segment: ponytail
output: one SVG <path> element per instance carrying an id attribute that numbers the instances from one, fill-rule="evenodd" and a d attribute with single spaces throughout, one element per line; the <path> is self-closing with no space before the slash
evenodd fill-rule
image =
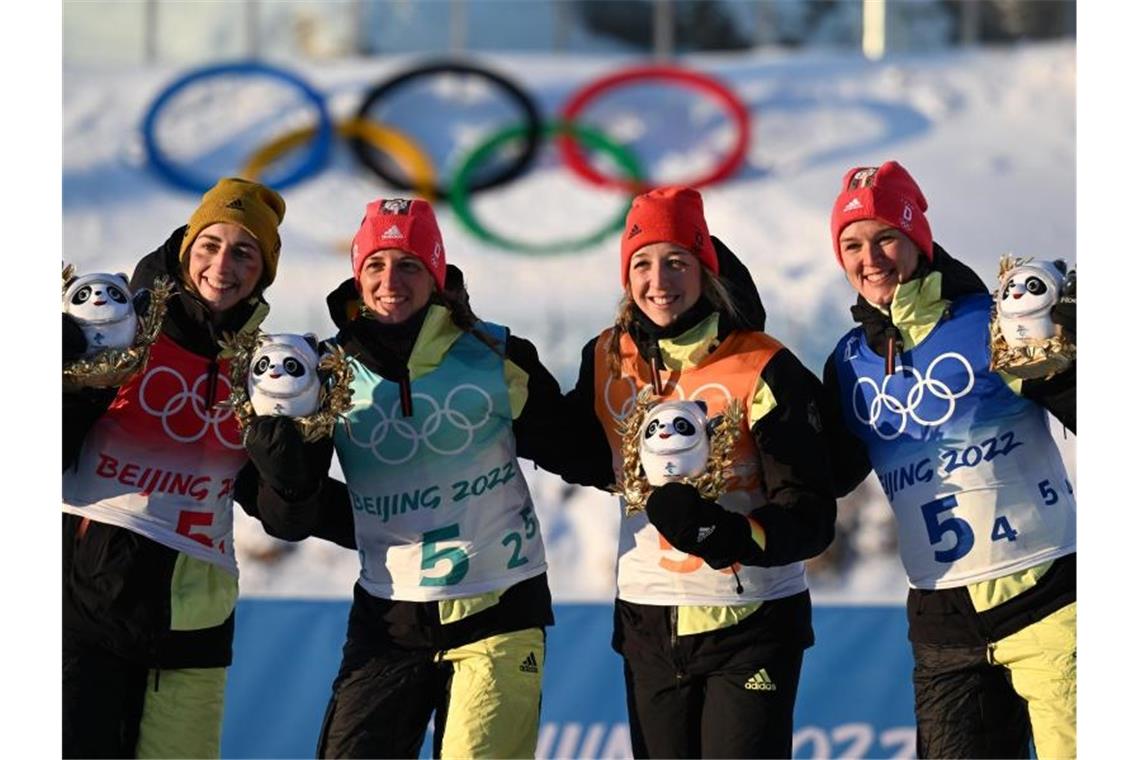
<path id="1" fill-rule="evenodd" d="M 444 289 L 433 294 L 433 300 L 448 309 L 452 322 L 461 330 L 471 335 L 500 355 L 505 356 L 505 347 L 496 339 L 478 327 L 479 321 L 470 306 L 470 299 L 462 274 L 458 268 L 448 264 L 447 268 Z"/>

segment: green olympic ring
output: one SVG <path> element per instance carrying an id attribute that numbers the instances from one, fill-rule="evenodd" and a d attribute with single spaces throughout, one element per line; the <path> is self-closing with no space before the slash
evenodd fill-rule
<path id="1" fill-rule="evenodd" d="M 453 211 L 468 231 L 483 241 L 492 243 L 512 252 L 542 255 L 574 252 L 596 245 L 613 233 L 623 230 L 626 215 L 632 201 L 632 194 L 614 216 L 598 230 L 576 239 L 543 243 L 527 243 L 505 237 L 490 230 L 475 217 L 470 203 L 469 176 L 496 151 L 505 144 L 525 137 L 530 131 L 526 125 L 508 127 L 492 135 L 472 150 L 457 171 L 452 184 L 450 201 Z M 612 156 L 634 185 L 643 181 L 645 175 L 632 152 L 607 138 L 603 133 L 581 125 L 563 122 L 554 122 L 541 125 L 542 137 L 569 135 L 593 149 L 600 150 Z"/>

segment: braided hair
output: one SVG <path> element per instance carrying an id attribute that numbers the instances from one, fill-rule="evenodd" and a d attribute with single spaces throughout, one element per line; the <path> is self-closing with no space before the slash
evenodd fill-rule
<path id="1" fill-rule="evenodd" d="M 471 335 L 500 355 L 505 356 L 505 347 L 496 339 L 477 326 L 479 321 L 470 306 L 470 299 L 461 270 L 448 263 L 446 270 L 444 289 L 433 293 L 432 300 L 448 309 L 452 322 L 461 330 Z"/>

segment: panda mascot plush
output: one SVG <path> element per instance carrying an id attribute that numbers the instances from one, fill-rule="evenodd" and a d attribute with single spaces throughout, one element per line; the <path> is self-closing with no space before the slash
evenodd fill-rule
<path id="1" fill-rule="evenodd" d="M 83 356 L 88 357 L 106 349 L 126 349 L 134 343 L 138 326 L 138 321 L 126 278 L 123 274 L 94 273 L 73 278 L 66 286 L 63 293 L 63 311 L 71 316 L 79 326 L 87 340 L 87 349 Z"/>
<path id="2" fill-rule="evenodd" d="M 1050 316 L 1051 309 L 1057 303 L 1066 268 L 1064 261 L 1044 262 L 1029 260 L 1012 268 L 1001 277 L 997 310 L 1000 328 L 1009 346 L 1029 346 L 1029 341 L 1050 339 L 1056 332 L 1056 326 Z"/>
<path id="3" fill-rule="evenodd" d="M 640 459 L 646 478 L 651 486 L 657 486 L 687 478 L 694 478 L 704 471 L 709 458 L 711 432 L 705 403 L 698 401 L 669 401 L 657 405 L 648 412 L 641 428 L 640 437 Z"/>
<path id="4" fill-rule="evenodd" d="M 319 360 L 316 337 L 312 334 L 299 335 L 282 333 L 262 336 L 251 357 L 247 381 L 248 395 L 256 415 L 280 415 L 294 417 L 306 417 L 315 413 L 319 408 L 321 383 L 318 374 Z"/>
<path id="5" fill-rule="evenodd" d="M 131 293 L 124 274 L 94 273 L 77 276 L 73 265 L 65 264 L 62 270 L 62 309 L 64 314 L 72 319 L 86 340 L 84 354 L 66 358 L 63 364 L 62 386 L 66 392 L 84 388 L 107 388 L 121 386 L 146 365 L 150 349 L 159 336 L 166 311 L 166 304 L 174 290 L 169 278 L 159 277 L 150 289 Z"/>
<path id="6" fill-rule="evenodd" d="M 999 268 L 999 283 L 994 295 L 994 306 L 991 318 L 991 367 L 1023 379 L 1044 378 L 1066 369 L 1076 360 L 1075 338 L 1055 323 L 1051 312 L 1068 288 L 1076 286 L 1064 260 L 1047 261 L 1003 256 Z"/>
<path id="7" fill-rule="evenodd" d="M 744 416 L 743 406 L 738 399 L 732 399 L 722 412 L 709 418 L 705 402 L 697 400 L 658 401 L 647 386 L 639 392 L 632 412 L 618 422 L 618 432 L 621 439 L 621 468 L 617 484 L 611 489 L 625 500 L 625 514 L 630 515 L 645 508 L 645 503 L 653 489 L 670 482 L 684 482 L 694 485 L 703 498 L 714 500 L 720 497 L 727 487 L 733 450 L 742 427 Z"/>

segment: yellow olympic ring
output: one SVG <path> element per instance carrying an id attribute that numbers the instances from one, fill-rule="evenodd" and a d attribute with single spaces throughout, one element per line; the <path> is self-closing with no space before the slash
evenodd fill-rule
<path id="1" fill-rule="evenodd" d="M 390 127 L 362 118 L 352 118 L 336 124 L 336 131 L 341 137 L 362 139 L 381 152 L 391 156 L 409 178 L 417 193 L 426 200 L 434 202 L 435 170 L 426 151 L 412 138 Z M 282 135 L 259 148 L 246 162 L 239 176 L 256 181 L 265 169 L 286 154 L 313 139 L 317 130 L 316 125 L 295 130 Z"/>

